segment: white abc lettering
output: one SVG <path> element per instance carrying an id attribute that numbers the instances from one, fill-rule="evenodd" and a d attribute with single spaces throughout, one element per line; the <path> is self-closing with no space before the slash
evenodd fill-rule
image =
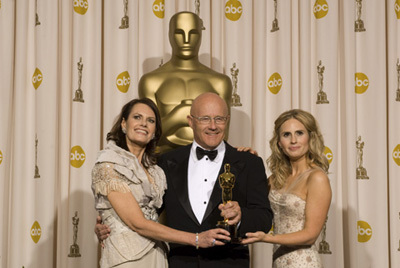
<path id="1" fill-rule="evenodd" d="M 396 150 L 398 151 L 394 151 L 393 154 L 393 158 L 400 158 L 400 150 Z"/>
<path id="2" fill-rule="evenodd" d="M 153 6 L 153 10 L 158 12 L 160 11 L 164 11 L 164 4 L 160 2 L 159 5 L 155 4 Z"/>
<path id="3" fill-rule="evenodd" d="M 358 227 L 358 231 L 359 235 L 364 235 L 371 236 L 372 234 L 372 230 L 369 228 L 365 229 L 359 226 Z"/>
<path id="4" fill-rule="evenodd" d="M 38 82 L 42 80 L 42 75 L 40 74 L 36 75 L 38 76 L 33 76 L 32 80 L 34 84 L 35 83 Z"/>
<path id="5" fill-rule="evenodd" d="M 88 3 L 83 1 L 84 0 L 74 0 L 74 2 L 73 6 L 76 7 L 82 7 L 86 9 L 88 8 Z"/>
<path id="6" fill-rule="evenodd" d="M 395 11 L 398 12 L 400 11 L 400 7 L 396 2 L 395 4 Z"/>
<path id="7" fill-rule="evenodd" d="M 314 6 L 314 13 L 318 12 L 322 10 L 323 11 L 328 11 L 328 6 L 327 4 L 323 4 L 322 7 L 319 3 L 318 5 Z"/>
<path id="8" fill-rule="evenodd" d="M 85 154 L 79 154 L 78 151 L 75 151 L 75 153 L 71 153 L 71 160 L 77 160 L 77 161 L 81 160 L 81 161 L 85 160 Z"/>
<path id="9" fill-rule="evenodd" d="M 356 85 L 359 87 L 364 86 L 368 86 L 369 84 L 369 83 L 368 79 L 361 80 L 356 77 Z"/>
<path id="10" fill-rule="evenodd" d="M 230 7 L 228 6 L 225 7 L 225 13 L 230 13 L 234 14 L 238 13 L 242 13 L 242 7 L 240 6 L 237 8 L 232 5 Z"/>
<path id="11" fill-rule="evenodd" d="M 268 82 L 268 85 L 270 88 L 275 87 L 282 85 L 282 79 L 280 79 L 276 80 L 275 77 L 273 80 Z"/>
<path id="12" fill-rule="evenodd" d="M 117 85 L 120 86 L 128 85 L 130 84 L 130 80 L 129 76 L 127 79 L 125 76 L 121 79 L 122 78 L 117 79 Z"/>
<path id="13" fill-rule="evenodd" d="M 328 153 L 327 152 L 326 157 L 328 160 L 332 160 L 333 158 L 333 154 L 332 153 Z"/>
<path id="14" fill-rule="evenodd" d="M 41 229 L 33 228 L 35 229 L 31 229 L 31 236 L 40 236 L 41 234 Z"/>

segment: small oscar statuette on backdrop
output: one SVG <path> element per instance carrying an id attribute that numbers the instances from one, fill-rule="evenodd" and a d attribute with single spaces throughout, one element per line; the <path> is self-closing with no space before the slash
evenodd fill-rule
<path id="1" fill-rule="evenodd" d="M 356 148 L 358 149 L 357 154 L 357 163 L 356 178 L 359 179 L 369 179 L 369 177 L 367 175 L 367 171 L 363 166 L 363 153 L 364 143 L 365 142 L 361 141 L 361 136 L 358 136 L 358 138 L 356 142 Z"/>
<path id="2" fill-rule="evenodd" d="M 80 61 L 77 63 L 78 73 L 78 88 L 75 92 L 75 96 L 73 100 L 73 101 L 78 102 L 84 102 L 83 95 L 83 91 L 81 89 L 82 75 L 83 65 L 82 61 L 82 57 L 80 57 Z"/>
<path id="3" fill-rule="evenodd" d="M 232 201 L 232 189 L 234 188 L 235 180 L 235 176 L 230 171 L 230 164 L 225 164 L 224 168 L 225 172 L 220 175 L 218 179 L 220 185 L 222 189 L 222 198 L 223 204 L 227 204 L 228 202 Z M 241 240 L 238 236 L 237 229 L 237 225 L 229 225 L 228 223 L 228 219 L 224 219 L 223 221 L 218 221 L 217 226 L 217 227 L 222 228 L 230 232 L 230 235 L 231 239 L 230 243 L 238 244 Z M 223 242 L 227 242 L 229 241 L 225 241 Z"/>
<path id="4" fill-rule="evenodd" d="M 321 254 L 332 254 L 331 250 L 330 252 L 330 247 L 329 243 L 325 240 L 326 238 L 326 225 L 328 217 L 327 218 L 324 224 L 322 231 L 322 239 L 319 244 L 319 248 L 318 252 Z"/>
<path id="5" fill-rule="evenodd" d="M 40 178 L 39 169 L 37 163 L 37 151 L 38 143 L 37 134 L 35 137 L 35 172 L 34 177 L 35 179 Z"/>
<path id="6" fill-rule="evenodd" d="M 274 32 L 279 30 L 278 22 L 277 17 L 277 12 L 278 4 L 277 0 L 274 0 L 274 19 L 272 23 L 272 27 L 271 32 Z"/>
<path id="7" fill-rule="evenodd" d="M 37 11 L 37 0 L 35 1 L 36 13 L 36 19 L 35 26 L 37 26 L 41 24 L 39 20 L 39 17 Z"/>
<path id="8" fill-rule="evenodd" d="M 200 19 L 200 5 L 200 0 L 194 0 L 195 12 L 194 12 Z M 202 30 L 205 30 L 206 28 L 205 29 L 204 24 L 203 26 L 202 24 Z M 199 20 L 201 20 L 201 23 L 203 24 L 203 19 L 202 21 L 202 19 Z"/>
<path id="9" fill-rule="evenodd" d="M 124 15 L 121 20 L 121 24 L 119 28 L 120 29 L 125 29 L 129 28 L 129 18 L 127 14 L 128 14 L 128 0 L 123 0 L 124 8 Z"/>
<path id="10" fill-rule="evenodd" d="M 237 68 L 236 67 L 236 63 L 233 63 L 233 67 L 231 69 L 230 68 L 232 77 L 233 91 L 231 101 L 231 105 L 234 106 L 242 106 L 241 102 L 240 101 L 240 97 L 237 92 L 237 86 L 239 69 Z"/>
<path id="11" fill-rule="evenodd" d="M 400 251 L 400 239 L 399 242 L 399 246 L 398 251 Z M 399 220 L 400 218 L 400 211 L 399 213 Z"/>
<path id="12" fill-rule="evenodd" d="M 356 10 L 357 18 L 355 22 L 355 32 L 362 32 L 367 30 L 364 27 L 364 23 L 361 19 L 362 4 L 362 0 L 355 0 L 356 2 Z"/>
<path id="13" fill-rule="evenodd" d="M 397 71 L 397 76 L 398 86 L 396 92 L 396 101 L 400 102 L 400 63 L 398 58 L 397 61 L 397 65 L 396 63 Z"/>
<path id="14" fill-rule="evenodd" d="M 317 64 L 317 68 L 319 87 L 319 91 L 318 91 L 316 104 L 329 104 L 329 102 L 327 99 L 327 95 L 323 90 L 323 75 L 325 68 L 325 66 L 322 66 L 322 63 L 320 59 L 318 66 Z"/>
<path id="15" fill-rule="evenodd" d="M 75 213 L 74 217 L 72 217 L 73 227 L 73 243 L 70 247 L 70 252 L 68 255 L 68 257 L 81 257 L 81 255 L 79 251 L 79 246 L 77 243 L 78 224 L 79 224 L 78 212 L 76 210 Z"/>

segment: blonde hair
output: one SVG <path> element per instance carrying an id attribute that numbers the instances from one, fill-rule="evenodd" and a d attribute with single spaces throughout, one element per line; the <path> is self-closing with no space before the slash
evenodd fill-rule
<path id="1" fill-rule="evenodd" d="M 270 184 L 276 189 L 281 189 L 285 183 L 292 170 L 288 156 L 284 154 L 278 144 L 279 140 L 281 126 L 289 119 L 293 118 L 302 123 L 308 132 L 309 136 L 309 150 L 306 157 L 309 166 L 316 165 L 328 173 L 329 163 L 324 153 L 325 146 L 324 145 L 324 141 L 317 122 L 311 114 L 301 109 L 293 109 L 283 113 L 275 120 L 274 125 L 273 137 L 270 141 L 271 155 L 267 160 L 267 164 L 272 173 L 270 180 Z"/>

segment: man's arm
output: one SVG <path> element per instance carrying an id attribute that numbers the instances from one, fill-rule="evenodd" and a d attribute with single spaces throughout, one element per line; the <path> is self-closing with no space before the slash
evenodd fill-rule
<path id="1" fill-rule="evenodd" d="M 241 208 L 242 217 L 241 218 L 241 223 L 239 231 L 241 235 L 243 235 L 251 230 L 252 232 L 257 231 L 262 231 L 267 232 L 271 229 L 272 225 L 273 214 L 270 205 L 268 198 L 268 183 L 263 162 L 261 158 L 253 155 L 250 155 L 246 165 L 246 170 L 244 175 L 246 176 L 246 187 L 245 191 L 246 197 L 246 203 Z"/>

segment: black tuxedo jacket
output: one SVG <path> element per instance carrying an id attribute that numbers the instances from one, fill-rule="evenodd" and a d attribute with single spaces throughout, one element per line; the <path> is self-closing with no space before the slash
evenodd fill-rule
<path id="1" fill-rule="evenodd" d="M 162 155 L 158 163 L 165 172 L 167 180 L 167 189 L 164 196 L 164 207 L 166 214 L 166 224 L 172 228 L 194 233 L 208 230 L 216 227 L 217 222 L 222 220 L 218 206 L 222 201 L 222 191 L 217 179 L 202 222 L 200 224 L 192 211 L 188 194 L 188 163 L 191 144 Z M 240 236 L 244 236 L 246 232 L 262 231 L 266 232 L 270 230 L 273 216 L 268 199 L 267 179 L 263 162 L 261 158 L 246 152 L 239 152 L 234 148 L 226 143 L 226 150 L 221 169 L 219 174 L 223 173 L 225 163 L 229 163 L 231 167 L 230 172 L 234 174 L 236 179 L 232 194 L 233 200 L 238 202 L 241 208 L 242 214 L 241 222 L 238 231 Z M 195 250 L 195 247 L 170 243 L 169 268 L 192 267 L 249 267 L 249 252 L 247 246 L 228 244 L 224 246 L 216 246 L 211 248 Z"/>

